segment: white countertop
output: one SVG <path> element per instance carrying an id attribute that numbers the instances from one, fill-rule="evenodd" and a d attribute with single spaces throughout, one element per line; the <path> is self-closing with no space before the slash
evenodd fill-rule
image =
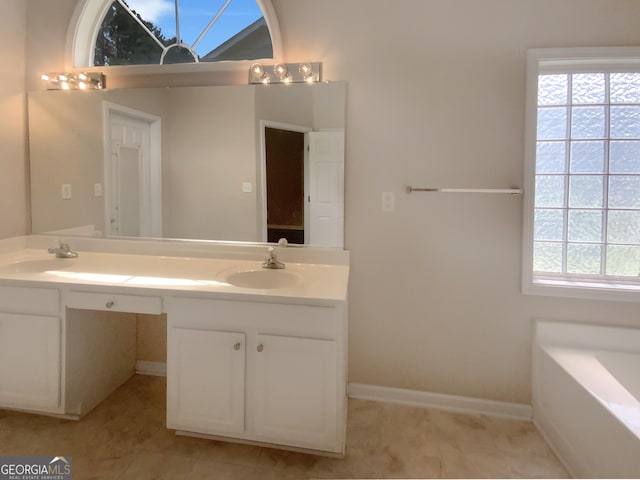
<path id="1" fill-rule="evenodd" d="M 213 294 L 217 296 L 243 296 L 260 299 L 346 301 L 349 271 L 348 253 L 334 249 L 276 248 L 279 259 L 286 263 L 285 270 L 267 270 L 260 267 L 268 248 L 264 245 L 252 244 L 208 245 L 204 243 L 106 240 L 89 238 L 65 239 L 78 254 L 78 258 L 60 259 L 47 252 L 47 247 L 56 246 L 55 237 L 27 236 L 0 241 L 0 282 L 28 282 L 38 286 L 45 284 L 77 288 L 86 287 L 93 289 L 97 286 L 141 289 L 168 292 L 174 291 Z M 249 288 L 236 284 L 231 275 L 242 272 L 252 272 L 249 276 L 256 274 L 271 288 Z M 275 282 L 271 285 L 272 274 Z"/>

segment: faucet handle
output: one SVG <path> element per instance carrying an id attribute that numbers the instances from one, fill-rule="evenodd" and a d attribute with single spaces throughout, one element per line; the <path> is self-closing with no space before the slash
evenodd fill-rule
<path id="1" fill-rule="evenodd" d="M 268 253 L 262 265 L 263 268 L 272 269 L 281 269 L 285 268 L 285 264 L 279 261 L 277 258 L 274 247 L 270 246 L 267 248 Z"/>
<path id="2" fill-rule="evenodd" d="M 55 254 L 57 258 L 74 258 L 78 256 L 77 252 L 73 252 L 68 244 L 58 240 L 58 248 L 48 248 L 48 253 Z"/>

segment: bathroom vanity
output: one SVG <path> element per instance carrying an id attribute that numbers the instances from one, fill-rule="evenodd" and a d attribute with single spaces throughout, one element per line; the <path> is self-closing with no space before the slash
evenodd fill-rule
<path id="1" fill-rule="evenodd" d="M 46 252 L 57 240 L 43 235 L 0 240 L 0 407 L 79 419 L 133 374 L 135 362 L 135 314 L 167 314 L 167 427 L 179 433 L 335 455 L 344 455 L 347 394 L 347 289 L 349 269 L 349 253 L 338 249 L 290 248 L 276 250 L 280 259 L 287 268 L 271 271 L 260 268 L 267 249 L 264 245 L 153 241 L 137 241 L 78 238 L 68 242 L 80 255 L 75 259 L 56 258 Z"/>

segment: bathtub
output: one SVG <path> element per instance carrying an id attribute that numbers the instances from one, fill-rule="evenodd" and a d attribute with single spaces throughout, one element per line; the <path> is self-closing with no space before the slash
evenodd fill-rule
<path id="1" fill-rule="evenodd" d="M 573 477 L 624 478 L 640 478 L 640 329 L 609 327 L 545 321 L 536 321 L 533 349 L 533 418 L 536 425 Z"/>

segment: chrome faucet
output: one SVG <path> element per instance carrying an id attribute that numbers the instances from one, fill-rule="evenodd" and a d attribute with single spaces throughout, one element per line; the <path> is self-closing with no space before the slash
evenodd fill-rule
<path id="1" fill-rule="evenodd" d="M 78 253 L 71 250 L 68 244 L 59 241 L 58 244 L 59 244 L 58 248 L 49 248 L 48 251 L 51 254 L 55 254 L 56 258 L 76 258 L 78 255 Z"/>
<path id="2" fill-rule="evenodd" d="M 277 258 L 275 251 L 273 247 L 268 247 L 268 254 L 265 260 L 262 264 L 262 268 L 271 269 L 285 269 L 285 264 L 279 261 Z"/>

